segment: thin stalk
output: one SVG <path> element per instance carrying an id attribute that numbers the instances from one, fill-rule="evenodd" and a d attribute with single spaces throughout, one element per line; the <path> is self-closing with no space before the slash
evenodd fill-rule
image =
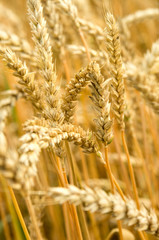
<path id="1" fill-rule="evenodd" d="M 69 205 L 70 210 L 75 223 L 76 230 L 78 234 L 78 238 L 81 240 L 83 240 L 81 231 L 79 223 L 76 209 L 74 205 Z M 60 176 L 61 174 L 61 177 L 60 177 L 62 181 L 61 182 L 63 187 L 67 187 L 68 183 L 66 175 L 65 170 L 62 170 L 61 164 L 58 158 L 57 159 L 55 155 L 53 151 L 53 155 L 56 160 L 57 164 L 58 172 Z"/>
<path id="2" fill-rule="evenodd" d="M 72 223 L 73 221 L 72 216 L 73 218 L 72 214 L 73 216 L 72 206 L 67 203 L 66 203 L 62 205 L 63 209 L 64 217 L 65 220 L 66 232 L 68 240 L 70 240 L 74 238 L 75 240 L 75 234 L 74 229 Z M 58 168 L 63 174 L 64 186 L 62 187 L 67 187 L 68 184 L 67 183 L 66 178 L 67 180 L 66 173 L 64 167 L 62 168 L 59 158 L 56 158 L 57 162 Z M 72 235 L 71 233 L 72 231 Z"/>
<path id="3" fill-rule="evenodd" d="M 119 160 L 121 168 L 123 174 L 122 175 L 124 181 L 126 184 L 128 193 L 131 197 L 131 191 L 130 182 L 126 167 L 122 160 L 120 148 L 118 141 L 118 138 L 116 137 L 114 137 L 114 141 L 115 147 L 119 157 Z"/>
<path id="4" fill-rule="evenodd" d="M 151 133 L 154 145 L 155 150 L 157 155 L 157 159 L 159 159 L 159 147 L 158 149 L 159 144 L 158 137 L 156 133 L 157 133 L 157 129 L 156 124 L 154 120 L 155 120 L 152 112 L 151 114 L 151 118 L 150 115 L 144 107 L 144 112 L 146 116 L 147 121 L 149 129 Z M 152 151 L 150 152 L 149 153 L 149 158 L 147 160 L 149 163 L 149 175 L 151 172 L 151 176 L 153 180 L 152 181 L 154 185 L 155 193 L 157 194 L 153 194 L 155 205 L 158 206 L 158 200 L 157 202 L 158 196 L 158 181 L 155 175 L 154 163 Z"/>
<path id="5" fill-rule="evenodd" d="M 84 239 L 82 237 L 82 233 L 81 232 L 79 223 L 78 219 L 77 210 L 76 212 L 76 207 L 73 205 L 71 205 L 72 213 L 75 221 L 76 229 L 78 233 L 79 237 L 79 239 Z M 62 170 L 64 178 L 66 185 L 67 188 L 68 186 L 68 182 L 65 169 L 64 168 L 63 166 Z"/>
<path id="6" fill-rule="evenodd" d="M 65 144 L 68 156 L 69 164 L 71 167 L 72 174 L 73 178 L 73 182 L 77 187 L 77 181 L 75 172 L 75 168 L 74 163 L 71 152 L 69 145 L 67 141 L 65 141 Z"/>
<path id="7" fill-rule="evenodd" d="M 120 195 L 125 202 L 125 197 L 123 192 L 116 180 L 114 176 L 112 174 L 114 184 L 116 187 Z"/>
<path id="8" fill-rule="evenodd" d="M 72 206 L 68 203 L 62 205 L 63 211 L 65 222 L 66 233 L 68 240 L 75 239 L 75 235 L 74 231 L 75 232 L 73 228 L 74 228 L 72 224 L 70 223 L 73 222 L 71 218 L 73 218 L 73 215 Z M 63 174 L 63 173 L 60 161 L 59 162 L 59 157 L 58 159 L 53 151 L 52 152 L 53 157 L 52 155 L 54 161 L 52 161 L 57 173 L 59 184 L 59 185 L 63 187 L 67 187 L 67 182 L 66 184 L 65 178 Z M 66 220 L 68 220 L 67 218 L 69 215 L 69 222 Z M 72 235 L 71 237 L 71 233 L 72 231 Z"/>
<path id="9" fill-rule="evenodd" d="M 17 240 L 21 240 L 22 236 L 20 227 L 19 226 L 19 221 L 17 217 L 17 215 L 14 208 L 13 207 L 10 194 L 8 190 L 8 185 L 7 185 L 5 180 L 0 174 L 0 178 L 3 188 L 4 190 L 5 188 L 5 199 L 9 210 L 9 214 L 10 213 L 13 226 L 13 230 L 14 230 L 15 237 Z"/>
<path id="10" fill-rule="evenodd" d="M 142 154 L 138 141 L 136 137 L 137 136 L 133 136 L 133 140 L 135 145 L 140 158 L 141 159 L 144 173 L 146 182 L 149 195 L 150 198 L 152 203 L 153 208 L 155 209 L 155 202 L 152 190 L 151 182 L 148 170 L 146 165 L 145 160 Z"/>
<path id="11" fill-rule="evenodd" d="M 97 165 L 96 163 L 97 163 L 95 155 L 92 155 L 92 159 L 89 159 L 88 163 L 88 167 L 90 174 L 92 178 L 98 178 L 99 177 Z"/>
<path id="12" fill-rule="evenodd" d="M 64 217 L 66 230 L 66 235 L 68 240 L 72 240 L 73 238 L 73 237 L 71 233 L 72 229 L 70 228 L 71 224 L 70 219 L 70 214 L 68 217 L 68 209 L 69 211 L 68 206 L 65 202 L 62 206 L 63 210 Z"/>
<path id="13" fill-rule="evenodd" d="M 128 165 L 130 176 L 132 182 L 134 195 L 136 204 L 138 210 L 140 210 L 140 206 L 139 201 L 138 193 L 137 189 L 136 184 L 134 173 L 131 163 L 128 149 L 125 138 L 125 132 L 123 131 L 121 131 L 121 135 L 124 149 L 127 157 Z M 139 231 L 138 230 L 141 239 L 144 240 L 145 240 L 145 237 L 143 233 Z"/>
<path id="14" fill-rule="evenodd" d="M 150 198 L 152 203 L 152 205 L 155 209 L 155 202 L 153 196 L 151 182 L 149 174 L 145 161 L 146 159 L 147 164 L 149 163 L 150 155 L 149 150 L 149 146 L 146 130 L 145 113 L 145 107 L 141 102 L 139 105 L 141 116 L 142 129 L 143 135 L 143 139 L 144 147 L 145 159 L 143 156 L 138 143 L 137 139 L 134 139 L 138 152 L 140 155 L 142 162 L 146 182 L 149 195 Z M 138 92 L 137 95 L 139 101 L 140 103 L 140 95 Z"/>
<path id="15" fill-rule="evenodd" d="M 72 183 L 77 186 L 78 186 L 77 184 L 77 180 L 75 172 L 76 172 L 75 170 L 77 169 L 76 164 L 72 156 L 71 150 L 69 145 L 67 141 L 65 143 L 66 149 L 68 156 L 69 165 L 71 166 L 71 170 L 73 178 L 73 182 Z M 83 232 L 84 238 L 86 240 L 90 240 L 90 238 L 86 222 L 85 216 L 82 209 L 81 205 L 80 204 L 78 208 L 79 212 L 79 217 Z M 78 221 L 78 218 L 77 219 Z"/>
<path id="16" fill-rule="evenodd" d="M 75 219 L 76 229 L 77 229 L 78 237 L 80 240 L 83 240 L 82 234 L 80 226 L 78 217 L 77 213 L 76 208 L 73 204 L 72 206 L 74 219 Z"/>
<path id="17" fill-rule="evenodd" d="M 141 240 L 145 240 L 146 239 L 147 240 L 147 238 L 143 232 L 139 231 L 138 230 L 139 237 L 140 235 Z"/>
<path id="18" fill-rule="evenodd" d="M 31 240 L 31 239 L 30 237 L 27 229 L 22 215 L 18 204 L 15 196 L 13 191 L 11 187 L 9 185 L 8 189 L 9 187 L 9 190 L 13 203 L 17 214 L 23 230 L 26 238 L 27 240 Z"/>
<path id="19" fill-rule="evenodd" d="M 145 120 L 144 109 L 143 110 L 144 106 L 145 105 L 141 104 L 140 105 L 141 119 L 142 125 L 143 139 L 144 147 L 144 151 L 145 155 L 144 153 L 146 160 L 149 158 L 149 152 L 148 147 L 149 149 L 149 144 L 147 140 L 146 131 L 147 131 L 146 126 Z"/>
<path id="20" fill-rule="evenodd" d="M 91 58 L 88 47 L 86 40 L 82 31 L 79 27 L 78 30 L 78 31 L 82 42 L 85 48 L 87 57 L 89 62 L 91 61 Z"/>
<path id="21" fill-rule="evenodd" d="M 107 172 L 111 183 L 112 192 L 114 195 L 115 191 L 115 188 L 112 174 L 109 162 L 108 157 L 108 148 L 106 145 L 105 150 L 105 168 Z"/>
<path id="22" fill-rule="evenodd" d="M 128 149 L 125 138 L 125 133 L 122 129 L 121 133 L 122 141 L 125 152 L 127 157 L 128 165 L 130 176 L 132 183 L 133 188 L 134 196 L 136 203 L 138 211 L 140 208 L 138 193 L 137 189 L 136 184 L 134 173 L 131 163 Z"/>
<path id="23" fill-rule="evenodd" d="M 105 161 L 106 163 L 104 164 L 108 165 L 104 167 L 108 170 L 107 171 L 111 184 L 112 191 L 113 195 L 115 193 L 115 189 L 113 177 L 110 166 L 108 158 L 108 146 L 106 146 L 105 149 Z M 117 223 L 119 231 L 120 240 L 124 240 L 123 237 L 122 228 L 121 221 L 119 220 L 117 220 Z"/>
<path id="24" fill-rule="evenodd" d="M 64 180 L 62 173 L 60 168 L 59 163 L 57 160 L 55 155 L 53 151 L 52 153 L 53 157 L 55 161 L 52 161 L 53 165 L 54 166 L 57 173 L 58 179 L 61 186 L 64 187 L 66 186 Z"/>
<path id="25" fill-rule="evenodd" d="M 4 234 L 7 240 L 11 240 L 10 230 L 8 225 L 5 212 L 5 208 L 3 206 L 2 200 L 2 196 L 0 192 L 0 208 L 1 216 L 4 227 Z"/>
<path id="26" fill-rule="evenodd" d="M 80 147 L 79 148 L 81 159 L 82 164 L 84 179 L 85 182 L 88 186 L 88 179 L 89 179 L 87 166 L 86 163 L 86 159 L 83 152 L 82 151 Z M 88 212 L 89 217 L 91 222 L 92 228 L 94 232 L 94 235 L 96 240 L 100 240 L 101 238 L 100 239 L 100 234 L 98 228 L 94 215 L 90 212 Z"/>
<path id="27" fill-rule="evenodd" d="M 37 237 L 38 240 L 43 240 L 43 238 L 42 238 L 40 230 L 37 224 L 37 221 L 34 209 L 31 201 L 30 196 L 27 195 L 25 198 L 25 200 L 29 213 L 31 219 L 36 233 Z"/>
<path id="28" fill-rule="evenodd" d="M 62 232 L 60 226 L 62 225 L 61 222 L 61 214 L 58 218 L 58 219 L 56 218 L 58 209 L 53 205 L 47 205 L 49 206 L 45 209 L 47 210 L 47 215 L 49 215 L 50 221 L 54 227 L 54 229 L 51 228 L 50 231 L 51 232 L 50 235 L 53 235 L 55 231 L 57 234 L 57 239 L 61 239 L 59 240 L 65 239 L 65 234 L 63 230 Z M 46 189 L 50 186 L 51 183 L 50 182 L 48 176 L 48 163 L 50 159 L 48 152 L 47 152 L 44 150 L 42 150 L 43 156 L 40 162 L 39 163 L 38 167 L 39 167 L 41 171 L 39 171 L 40 180 L 41 180 L 43 188 Z M 67 239 L 69 240 L 69 238 Z"/>
<path id="29" fill-rule="evenodd" d="M 68 64 L 66 60 L 66 53 L 64 49 L 64 48 L 60 51 L 62 52 L 61 56 L 62 54 L 61 59 L 64 67 L 65 73 L 65 77 L 66 75 L 67 84 L 70 80 L 70 73 Z"/>
<path id="30" fill-rule="evenodd" d="M 88 184 L 88 180 L 89 176 L 88 178 L 88 172 L 86 162 L 86 160 L 82 151 L 80 147 L 79 148 L 80 154 L 82 165 L 84 179 L 87 185 Z"/>
<path id="31" fill-rule="evenodd" d="M 116 180 L 114 176 L 113 175 L 112 173 L 113 182 L 117 189 L 120 195 L 125 202 L 126 202 L 126 200 L 124 194 Z M 140 231 L 138 231 L 139 235 L 142 240 L 145 240 L 144 234 Z M 106 171 L 108 171 L 108 167 L 105 163 L 105 167 Z M 107 151 L 106 153 L 106 158 L 107 156 Z"/>
<path id="32" fill-rule="evenodd" d="M 145 178 L 146 182 L 149 195 L 150 198 L 152 203 L 152 205 L 155 209 L 155 201 L 154 201 L 152 189 L 151 182 L 149 174 L 145 161 L 146 159 L 147 164 L 148 164 L 150 156 L 149 149 L 149 144 L 147 140 L 146 126 L 145 117 L 145 106 L 142 104 L 140 104 L 141 119 L 142 123 L 142 127 L 144 142 L 145 158 L 143 156 L 141 150 L 140 153 L 143 166 L 144 174 L 145 174 Z M 137 140 L 136 138 L 136 143 L 138 148 L 138 152 L 140 150 L 139 145 L 137 141 Z"/>
<path id="33" fill-rule="evenodd" d="M 117 220 L 117 223 L 119 231 L 119 239 L 124 240 L 122 230 L 122 225 L 120 220 Z"/>
<path id="34" fill-rule="evenodd" d="M 117 188 L 123 200 L 126 201 L 126 200 L 122 191 L 120 187 L 116 181 L 115 178 L 111 172 L 111 168 L 109 174 L 111 174 L 112 179 L 113 181 L 113 185 L 114 183 Z M 105 149 L 105 161 L 109 163 L 108 158 L 108 149 Z M 145 238 L 144 234 L 140 231 L 138 231 L 139 235 L 142 240 L 145 240 Z M 120 220 L 118 224 L 118 221 L 117 221 L 119 229 L 120 229 L 121 226 L 119 225 L 121 225 Z M 123 233 L 119 230 L 119 236 L 122 237 L 124 236 L 120 235 Z M 107 164 L 106 163 L 105 167 L 107 171 L 109 171 L 108 168 Z"/>
<path id="35" fill-rule="evenodd" d="M 158 159 L 159 157 L 159 149 L 158 145 L 159 147 L 159 142 L 157 134 L 157 130 L 155 125 L 154 120 L 151 115 L 151 118 L 150 115 L 146 110 L 147 109 L 143 109 L 145 110 L 146 117 L 148 122 L 149 129 L 152 135 L 153 140 L 156 153 L 157 153 Z"/>

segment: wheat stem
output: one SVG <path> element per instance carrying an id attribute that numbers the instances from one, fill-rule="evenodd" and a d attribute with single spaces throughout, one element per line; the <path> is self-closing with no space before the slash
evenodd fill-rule
<path id="1" fill-rule="evenodd" d="M 105 149 L 105 168 L 108 174 L 111 184 L 112 189 L 112 193 L 116 192 L 115 191 L 114 183 L 112 174 L 109 162 L 108 157 L 108 146 L 106 146 Z"/>
<path id="2" fill-rule="evenodd" d="M 83 152 L 82 152 L 81 148 L 79 148 L 80 154 L 82 165 L 83 170 L 84 180 L 87 186 L 88 184 L 89 177 L 88 173 L 88 170 L 86 162 L 86 159 Z M 94 215 L 90 212 L 89 213 L 88 212 L 89 216 L 92 226 L 93 232 L 94 230 L 94 235 L 96 239 L 96 240 L 100 240 L 101 238 L 100 239 L 100 234 L 98 228 Z"/>
<path id="3" fill-rule="evenodd" d="M 63 55 L 62 60 L 65 72 L 65 76 L 66 76 L 67 83 L 69 83 L 70 79 L 70 72 L 67 60 L 66 59 L 66 54 L 64 50 L 63 49 L 64 54 L 63 52 L 62 57 Z"/>
<path id="4" fill-rule="evenodd" d="M 75 222 L 76 230 L 78 234 L 78 238 L 82 240 L 82 238 L 83 240 L 82 235 L 79 223 L 77 214 L 76 209 L 74 206 L 70 206 L 70 209 L 72 213 L 73 218 Z M 63 181 L 61 181 L 63 186 L 67 186 L 68 184 L 66 175 L 64 176 L 63 174 L 63 178 L 61 173 L 62 171 L 60 169 L 60 163 L 58 160 L 58 166 L 57 164 L 58 168 L 59 175 L 60 177 L 60 174 L 63 179 Z M 73 166 L 73 173 L 74 171 L 73 161 L 71 164 L 71 169 Z M 69 150 L 69 155 L 71 158 L 72 159 L 71 153 Z M 76 179 L 75 174 L 73 174 L 75 180 L 76 182 Z M 66 145 L 67 147 L 67 144 Z"/>
<path id="5" fill-rule="evenodd" d="M 74 230 L 74 226 L 72 224 L 74 218 L 73 213 L 72 205 L 68 204 L 63 204 L 63 209 L 64 217 L 66 221 L 65 222 L 66 232 L 68 239 L 71 239 L 70 233 L 74 239 L 75 237 Z M 64 168 L 63 170 L 59 158 L 55 155 L 54 151 L 51 151 L 53 159 L 53 164 L 56 170 L 59 182 L 59 184 L 63 187 L 67 187 L 68 183 Z M 67 223 L 67 218 L 69 212 L 69 219 Z M 70 232 L 71 230 L 71 234 Z"/>
<path id="6" fill-rule="evenodd" d="M 4 234 L 7 240 L 11 240 L 10 231 L 7 221 L 6 217 L 5 208 L 4 206 L 3 208 L 3 205 L 2 196 L 0 192 L 0 211 L 2 220 L 4 227 Z"/>
<path id="7" fill-rule="evenodd" d="M 26 204 L 29 212 L 30 217 L 35 229 L 37 237 L 38 240 L 43 240 L 42 236 L 41 235 L 40 230 L 37 224 L 37 221 L 34 209 L 31 201 L 30 196 L 26 196 L 25 199 Z"/>
<path id="8" fill-rule="evenodd" d="M 72 226 L 73 218 L 74 220 L 73 211 L 73 206 L 69 204 L 64 204 L 63 207 L 63 209 L 65 220 L 66 231 L 68 239 L 72 240 L 71 239 L 71 234 L 75 239 L 74 226 Z M 67 188 L 68 183 L 65 169 L 63 168 L 65 167 L 62 168 L 60 160 L 58 157 L 54 156 L 54 160 L 56 160 L 59 172 L 60 172 L 63 178 L 65 188 L 66 186 Z M 69 212 L 69 217 L 67 221 L 67 216 Z"/>
<path id="9" fill-rule="evenodd" d="M 123 171 L 122 177 L 123 175 L 123 180 L 126 182 L 128 194 L 131 196 L 131 193 L 130 182 L 126 167 L 122 159 L 121 152 L 119 144 L 118 139 L 117 137 L 114 137 L 114 141 L 113 141 L 115 145 L 115 147 L 119 157 L 119 162 L 120 162 L 122 173 Z"/>
<path id="10" fill-rule="evenodd" d="M 146 182 L 149 195 L 150 198 L 152 203 L 153 208 L 155 208 L 155 201 L 153 195 L 151 184 L 151 181 L 149 173 L 147 168 L 146 163 L 141 150 L 137 139 L 135 135 L 133 137 L 134 144 L 141 160 L 142 162 L 143 169 L 145 176 L 145 178 Z"/>
<path id="11" fill-rule="evenodd" d="M 31 239 L 30 237 L 27 229 L 23 218 L 19 207 L 13 191 L 11 187 L 8 187 L 9 189 L 10 194 L 15 208 L 17 214 L 23 230 L 26 238 L 27 240 L 31 240 Z"/>
<path id="12" fill-rule="evenodd" d="M 110 166 L 108 158 L 108 146 L 106 146 L 105 149 L 105 160 L 106 164 L 105 162 L 105 167 L 108 173 L 109 178 L 111 183 L 112 192 L 113 194 L 115 193 L 115 189 L 113 177 Z M 123 240 L 123 236 L 122 229 L 121 221 L 119 220 L 117 220 L 118 229 L 119 229 L 120 240 Z"/>
<path id="13" fill-rule="evenodd" d="M 83 33 L 81 29 L 80 28 L 78 29 L 81 40 L 85 48 L 87 57 L 89 62 L 91 62 L 91 58 L 88 47 L 86 40 Z"/>
<path id="14" fill-rule="evenodd" d="M 77 181 L 75 171 L 75 162 L 72 156 L 71 150 L 68 142 L 66 140 L 65 143 L 68 155 L 69 163 L 70 164 L 73 177 L 73 182 L 77 187 Z M 86 240 L 90 240 L 89 234 L 86 223 L 85 217 L 81 208 L 81 207 L 80 205 L 79 210 L 81 221 L 82 227 L 83 225 L 84 235 Z M 77 220 L 79 219 L 77 218 L 76 218 Z"/>
<path id="15" fill-rule="evenodd" d="M 138 194 L 136 185 L 134 173 L 131 163 L 128 149 L 125 138 L 125 134 L 123 130 L 121 132 L 122 141 L 125 152 L 127 157 L 128 165 L 130 176 L 132 182 L 134 194 L 135 199 L 136 203 L 138 209 L 140 209 Z"/>

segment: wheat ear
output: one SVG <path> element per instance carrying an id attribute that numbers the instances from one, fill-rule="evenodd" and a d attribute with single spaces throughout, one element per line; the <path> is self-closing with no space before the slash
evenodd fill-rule
<path id="1" fill-rule="evenodd" d="M 40 1 L 38 0 L 28 0 L 27 2 L 30 21 L 31 29 L 32 27 L 33 40 L 34 40 L 37 51 L 37 62 L 39 63 L 39 67 L 41 71 L 41 73 L 45 81 L 44 80 L 43 87 L 43 95 L 45 99 L 46 105 L 43 112 L 45 117 L 45 118 L 49 118 L 50 120 L 58 123 L 62 121 L 62 117 L 60 107 L 60 103 L 58 100 L 58 95 L 57 97 L 58 92 L 56 86 L 56 74 L 54 65 L 52 57 L 51 43 L 46 24 L 46 20 L 44 19 L 43 12 L 43 8 Z"/>
<path id="2" fill-rule="evenodd" d="M 127 71 L 129 83 L 136 89 L 140 92 L 141 92 L 143 97 L 148 105 L 154 110 L 154 112 L 158 114 L 159 112 L 159 98 L 158 96 L 159 92 L 158 88 L 158 84 L 156 80 L 154 75 L 147 75 L 144 70 L 140 70 L 140 73 L 139 70 L 134 64 L 128 64 L 128 68 Z"/>
<path id="3" fill-rule="evenodd" d="M 19 79 L 18 83 L 23 86 L 23 92 L 27 93 L 26 94 L 26 98 L 30 100 L 35 107 L 39 110 L 40 109 L 42 109 L 43 104 L 42 102 L 40 90 L 37 86 L 37 85 L 34 81 L 34 73 L 30 73 L 25 63 L 21 63 L 23 62 L 17 57 L 15 53 L 13 53 L 10 49 L 6 49 L 4 53 L 2 52 L 0 52 L 3 57 L 4 61 L 6 62 L 8 67 L 14 71 L 14 75 L 19 78 Z"/>
<path id="4" fill-rule="evenodd" d="M 80 70 L 75 76 L 76 77 L 72 79 L 67 86 L 65 92 L 62 97 L 62 105 L 61 107 L 64 114 L 64 121 L 72 123 L 73 121 L 73 117 L 75 109 L 76 103 L 78 96 L 84 87 L 88 84 L 89 80 L 87 77 L 88 71 L 87 67 L 85 68 Z"/>
<path id="5" fill-rule="evenodd" d="M 68 188 L 51 188 L 46 191 L 36 192 L 32 192 L 32 194 L 38 194 L 47 196 L 52 197 L 54 204 L 62 204 L 68 201 L 73 204 L 78 205 L 82 203 L 85 211 L 98 212 L 102 214 L 107 214 L 111 213 L 113 217 L 114 217 L 118 220 L 123 220 L 126 225 L 132 226 L 136 229 L 141 231 L 145 231 L 159 238 L 159 226 L 157 217 L 153 209 L 148 209 L 143 206 L 141 210 L 138 210 L 134 201 L 131 199 L 125 197 L 126 201 L 123 200 L 119 194 L 108 194 L 104 191 L 98 188 L 91 189 L 87 187 L 83 189 L 80 189 L 70 184 Z"/>
<path id="6" fill-rule="evenodd" d="M 50 146 L 54 148 L 54 147 L 62 141 L 66 140 L 67 141 L 72 141 L 77 145 L 81 146 L 84 150 L 84 151 L 88 153 L 92 153 L 94 152 L 98 154 L 99 156 L 99 152 L 98 147 L 93 136 L 92 132 L 86 131 L 80 127 L 79 126 L 75 126 L 71 124 L 64 124 L 56 128 L 37 126 L 39 125 L 28 125 L 29 121 L 26 125 L 25 130 L 27 133 L 21 138 L 23 142 L 30 140 L 29 134 L 30 135 L 31 134 L 36 135 L 39 139 L 39 144 L 42 148 L 46 148 Z"/>
<path id="7" fill-rule="evenodd" d="M 146 19 L 157 18 L 159 17 L 159 9 L 157 8 L 147 8 L 149 9 L 139 10 L 141 11 L 136 11 L 135 13 L 128 15 L 122 19 L 122 22 L 127 25 L 132 25 L 132 24 L 140 22 Z"/>
<path id="8" fill-rule="evenodd" d="M 92 90 L 92 96 L 90 96 L 90 97 L 94 104 L 97 118 L 95 119 L 94 119 L 96 126 L 97 130 L 96 134 L 99 140 L 103 142 L 106 147 L 111 142 L 113 138 L 112 127 L 112 121 L 110 118 L 110 112 L 109 93 L 109 83 L 108 85 L 109 80 L 107 81 L 106 82 L 100 71 L 100 67 L 99 66 L 96 62 L 92 62 L 88 67 L 88 74 L 91 83 L 90 86 Z"/>
<path id="9" fill-rule="evenodd" d="M 121 52 L 119 34 L 118 27 L 114 18 L 112 14 L 108 13 L 107 12 L 106 19 L 106 43 L 107 51 L 109 56 L 109 60 L 111 65 L 111 70 L 110 68 L 112 80 L 111 95 L 112 100 L 111 101 L 113 111 L 119 125 L 120 129 L 125 129 L 124 118 L 125 99 L 124 93 L 125 91 L 124 86 L 124 82 L 123 65 L 121 57 Z"/>
<path id="10" fill-rule="evenodd" d="M 79 35 L 84 46 L 86 50 L 87 56 L 89 63 L 91 60 L 90 55 L 87 44 L 86 40 L 82 31 L 80 27 L 79 19 L 78 15 L 78 11 L 76 7 L 73 3 L 72 0 L 55 0 L 54 3 L 54 4 L 58 5 L 56 6 L 65 13 L 69 15 L 74 23 L 79 33 Z"/>
<path id="11" fill-rule="evenodd" d="M 56 79 L 56 75 L 54 69 L 54 65 L 52 62 L 52 53 L 51 48 L 50 41 L 47 28 L 46 26 L 46 22 L 43 16 L 43 8 L 39 0 L 28 0 L 27 2 L 28 10 L 33 37 L 33 39 L 35 43 L 38 54 L 38 62 L 43 75 L 47 82 L 50 82 L 55 83 Z"/>

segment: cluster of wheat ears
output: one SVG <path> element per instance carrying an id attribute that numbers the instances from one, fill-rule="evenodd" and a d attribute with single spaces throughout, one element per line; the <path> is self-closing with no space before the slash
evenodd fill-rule
<path id="1" fill-rule="evenodd" d="M 19 239 L 92 240 L 114 239 L 127 240 L 140 239 L 145 240 L 159 238 L 159 224 L 158 219 L 159 211 L 159 142 L 158 138 L 159 88 L 159 40 L 155 41 L 149 51 L 144 49 L 144 54 L 135 48 L 131 31 L 131 26 L 150 21 L 156 21 L 159 17 L 159 10 L 155 8 L 149 8 L 135 12 L 122 18 L 115 17 L 111 8 L 106 7 L 98 0 L 77 1 L 65 0 L 27 0 L 27 16 L 33 40 L 25 35 L 25 29 L 20 29 L 20 22 L 11 10 L 0 4 L 0 14 L 6 14 L 10 23 L 8 28 L 0 22 L 0 42 L 1 74 L 9 73 L 3 85 L 1 81 L 0 104 L 0 211 L 2 222 L 1 239 Z M 5 87 L 11 77 L 11 73 L 17 78 L 13 88 Z M 100 10 L 104 8 L 104 25 L 97 24 Z M 84 19 L 90 9 L 95 9 L 90 14 L 92 22 Z M 21 106 L 18 120 L 13 117 L 17 114 L 17 106 Z M 25 122 L 19 117 L 26 112 Z"/>

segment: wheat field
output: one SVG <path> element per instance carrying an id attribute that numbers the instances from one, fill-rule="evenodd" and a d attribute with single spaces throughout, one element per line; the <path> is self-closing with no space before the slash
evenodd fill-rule
<path id="1" fill-rule="evenodd" d="M 159 115 L 159 0 L 153 0 L 41 0 L 0 0 L 0 7 L 0 239 L 13 240 L 120 240 L 151 240 L 159 238 Z"/>

